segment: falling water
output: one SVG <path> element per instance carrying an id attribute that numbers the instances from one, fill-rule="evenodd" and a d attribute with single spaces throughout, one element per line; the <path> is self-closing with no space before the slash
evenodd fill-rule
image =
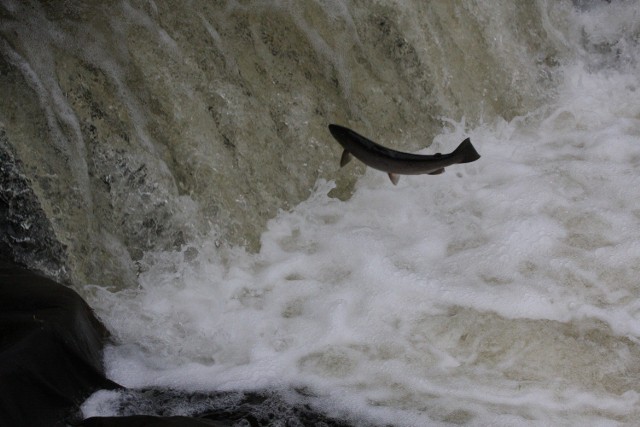
<path id="1" fill-rule="evenodd" d="M 47 254 L 89 301 L 117 338 L 105 354 L 109 377 L 129 387 L 161 386 L 188 392 L 222 390 L 301 390 L 315 409 L 359 423 L 406 425 L 629 425 L 640 417 L 640 279 L 640 101 L 640 5 L 637 1 L 433 2 L 244 1 L 171 3 L 125 1 L 113 6 L 71 2 L 61 5 L 3 0 L 0 4 L 0 89 L 8 95 L 0 105 L 0 146 L 13 160 L 18 178 L 29 184 L 47 233 L 63 246 Z M 352 164 L 338 170 L 340 150 L 325 128 L 330 122 L 347 125 L 385 145 L 409 152 L 448 152 L 469 136 L 483 158 L 473 164 L 453 166 L 443 175 L 403 177 L 395 188 L 382 173 Z M 121 394 L 100 392 L 84 403 L 85 416 L 115 413 Z"/>

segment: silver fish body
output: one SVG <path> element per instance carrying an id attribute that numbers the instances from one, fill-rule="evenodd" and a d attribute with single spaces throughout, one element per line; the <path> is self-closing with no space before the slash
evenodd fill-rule
<path id="1" fill-rule="evenodd" d="M 387 148 L 376 143 L 350 129 L 339 125 L 331 124 L 329 129 L 334 138 L 340 143 L 344 150 L 341 160 L 341 167 L 349 162 L 351 155 L 373 168 L 388 173 L 392 182 L 396 185 L 399 175 L 439 174 L 444 172 L 445 168 L 454 164 L 472 162 L 480 158 L 469 138 L 465 139 L 454 151 L 448 154 L 420 155 L 402 152 Z"/>

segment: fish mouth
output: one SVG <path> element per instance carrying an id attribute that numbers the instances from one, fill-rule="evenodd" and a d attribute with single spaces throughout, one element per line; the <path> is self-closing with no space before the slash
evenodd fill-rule
<path id="1" fill-rule="evenodd" d="M 348 135 L 349 130 L 346 128 L 342 126 L 334 124 L 331 124 L 328 126 L 331 134 L 337 139 L 347 137 Z"/>

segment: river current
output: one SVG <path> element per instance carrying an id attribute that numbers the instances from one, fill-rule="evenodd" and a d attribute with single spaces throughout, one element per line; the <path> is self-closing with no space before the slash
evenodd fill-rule
<path id="1" fill-rule="evenodd" d="M 290 69 L 297 59 L 261 61 L 255 79 L 275 79 L 270 87 L 237 89 L 243 84 L 223 78 L 214 83 L 225 113 L 215 118 L 221 139 L 244 151 L 242 139 L 260 140 L 264 119 L 255 112 L 265 107 L 282 129 L 267 125 L 261 150 L 268 150 L 270 134 L 289 140 L 303 137 L 293 153 L 311 150 L 324 156 L 311 165 L 291 155 L 283 162 L 240 156 L 215 164 L 221 168 L 251 163 L 251 182 L 215 181 L 216 173 L 200 165 L 224 155 L 191 141 L 172 150 L 189 152 L 182 157 L 159 150 L 147 118 L 136 123 L 139 141 L 152 140 L 145 154 L 163 159 L 165 169 L 147 174 L 161 177 L 173 173 L 179 190 L 166 190 L 167 205 L 179 205 L 161 227 L 189 227 L 177 243 L 137 245 L 111 231 L 101 234 L 132 267 L 126 275 L 119 266 L 109 274 L 131 284 L 112 286 L 91 276 L 79 287 L 117 341 L 106 349 L 108 377 L 129 387 L 170 387 L 188 392 L 222 390 L 302 390 L 313 408 L 360 424 L 425 425 L 633 425 L 640 417 L 640 9 L 638 1 L 522 2 L 429 2 L 377 2 L 368 16 L 365 3 L 310 0 L 299 6 L 284 2 L 227 2 L 225 14 L 239 21 L 223 25 L 219 14 L 195 6 L 174 16 L 191 16 L 216 45 L 225 70 L 247 77 L 246 57 L 226 40 L 223 29 L 244 25 L 241 17 L 285 14 L 314 53 L 323 81 L 314 87 L 314 75 L 303 81 Z M 356 166 L 354 161 L 339 171 L 340 149 L 325 127 L 334 122 L 349 126 L 384 145 L 418 153 L 449 152 L 468 136 L 482 157 L 474 163 L 452 166 L 439 176 L 403 176 L 395 187 L 384 173 Z M 161 31 L 168 12 L 152 1 L 139 5 L 124 2 L 122 7 L 144 28 L 154 28 L 163 42 L 153 48 L 179 51 L 180 39 Z M 177 176 L 172 162 L 188 161 L 203 176 L 222 188 L 214 206 L 203 206 L 212 189 Z M 83 405 L 85 416 L 116 414 L 120 397 L 117 392 L 98 392 Z M 295 53 L 295 39 L 285 30 L 262 33 L 265 45 Z M 365 59 L 389 40 L 374 37 L 374 31 L 397 35 L 390 47 L 397 56 Z M 109 80 L 129 100 L 124 76 Z M 199 99 L 198 88 L 180 86 L 182 96 Z M 146 110 L 144 106 L 131 94 L 129 111 Z M 263 194 L 272 192 L 281 198 L 251 197 L 253 185 Z M 172 87 L 170 70 L 158 84 Z M 172 113 L 188 117 L 197 113 L 176 108 Z M 94 51 L 95 62 L 108 69 L 104 58 Z M 259 26 L 249 18 L 249 32 L 272 25 Z M 179 414 L 198 409 L 180 406 Z M 305 191 L 295 177 L 304 175 Z M 258 213 L 262 201 L 271 207 Z M 14 51 L 4 43 L 4 56 Z M 272 168 L 262 176 L 255 169 Z"/>

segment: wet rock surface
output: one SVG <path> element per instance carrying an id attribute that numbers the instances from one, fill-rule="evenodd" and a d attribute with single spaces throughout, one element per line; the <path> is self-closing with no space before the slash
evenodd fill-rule
<path id="1" fill-rule="evenodd" d="M 96 427 L 100 426 L 111 427 L 155 426 L 162 427 L 233 426 L 237 427 L 288 426 L 346 427 L 353 424 L 320 414 L 304 402 L 304 396 L 300 395 L 298 401 L 291 401 L 291 392 L 263 392 L 253 393 L 231 392 L 201 393 L 187 393 L 175 390 L 148 389 L 144 390 L 129 390 L 118 392 L 115 399 L 116 411 L 120 416 L 88 418 L 77 425 L 88 427 Z M 200 408 L 199 414 L 189 417 L 174 414 L 186 405 Z"/>
<path id="2" fill-rule="evenodd" d="M 64 420 L 93 391 L 104 388 L 113 389 L 119 386 L 103 376 L 102 361 L 102 346 L 109 333 L 93 314 L 91 309 L 73 290 L 37 274 L 0 260 L 0 426 L 65 426 Z"/>
<path id="3" fill-rule="evenodd" d="M 20 160 L 16 159 L 1 121 L 0 124 L 0 256 L 9 259 L 13 259 L 34 269 L 42 272 L 64 283 L 70 282 L 67 271 L 65 247 L 59 242 L 48 219 L 31 187 L 31 182 L 21 170 L 23 166 Z"/>

